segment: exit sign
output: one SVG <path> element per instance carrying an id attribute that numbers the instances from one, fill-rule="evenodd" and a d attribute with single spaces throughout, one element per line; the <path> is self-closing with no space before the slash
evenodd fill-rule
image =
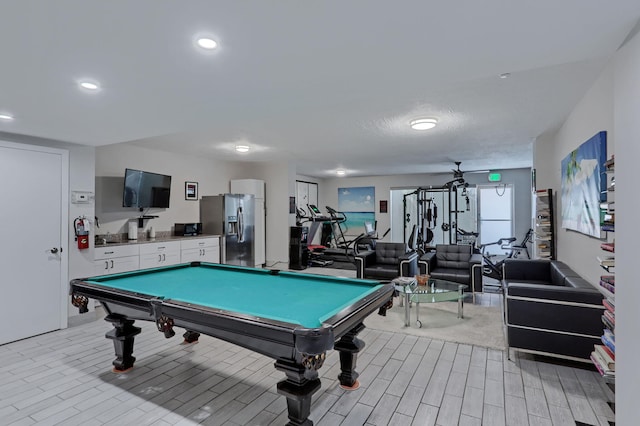
<path id="1" fill-rule="evenodd" d="M 500 182 L 501 180 L 501 173 L 493 172 L 488 174 L 488 180 L 491 182 Z"/>

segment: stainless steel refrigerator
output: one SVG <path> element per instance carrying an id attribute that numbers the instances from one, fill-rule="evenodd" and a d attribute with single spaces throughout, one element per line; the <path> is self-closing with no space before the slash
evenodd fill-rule
<path id="1" fill-rule="evenodd" d="M 200 202 L 200 222 L 202 222 L 202 233 L 220 235 L 220 251 L 221 263 L 226 264 L 255 267 L 255 201 L 253 195 L 237 194 L 223 194 L 215 196 L 202 196 Z"/>

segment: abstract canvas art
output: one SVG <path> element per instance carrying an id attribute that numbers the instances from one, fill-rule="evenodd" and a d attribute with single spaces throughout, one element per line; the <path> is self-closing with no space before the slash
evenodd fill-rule
<path id="1" fill-rule="evenodd" d="M 604 164 L 606 157 L 606 131 L 601 131 L 585 142 L 563 159 L 561 163 L 561 209 L 562 228 L 572 230 L 601 239 L 600 220 L 600 203 L 606 200 L 606 176 L 604 168 Z"/>

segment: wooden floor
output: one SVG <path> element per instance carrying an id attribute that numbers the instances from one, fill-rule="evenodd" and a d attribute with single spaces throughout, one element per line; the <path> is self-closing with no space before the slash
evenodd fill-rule
<path id="1" fill-rule="evenodd" d="M 287 422 L 285 398 L 276 393 L 276 383 L 285 376 L 273 367 L 273 360 L 205 335 L 196 345 L 182 345 L 179 338 L 165 339 L 152 323 L 136 322 L 144 330 L 136 339 L 134 355 L 137 359 L 134 370 L 124 374 L 113 374 L 110 369 L 114 357 L 112 342 L 103 336 L 112 326 L 100 319 L 67 329 L 0 346 L 0 425 L 185 425 L 190 424 L 223 425 L 283 425 Z M 321 371 L 322 388 L 313 398 L 311 418 L 317 425 L 572 425 L 578 422 L 590 425 L 606 425 L 615 417 L 607 403 L 613 396 L 596 372 L 522 357 L 509 362 L 502 351 L 429 339 L 409 335 L 365 329 L 360 335 L 367 345 L 358 358 L 361 387 L 355 391 L 344 391 L 336 385 L 339 366 L 337 352 L 331 351 Z"/>

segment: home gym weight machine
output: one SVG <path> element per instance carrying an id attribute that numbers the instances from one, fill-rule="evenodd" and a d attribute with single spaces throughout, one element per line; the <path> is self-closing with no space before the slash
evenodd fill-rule
<path id="1" fill-rule="evenodd" d="M 470 211 L 469 186 L 461 176 L 454 176 L 454 179 L 439 187 L 419 188 L 403 196 L 403 211 L 404 243 L 412 241 L 407 232 L 412 229 L 415 223 L 417 235 L 415 249 L 422 254 L 429 250 L 428 244 L 433 241 L 438 231 L 442 231 L 442 242 L 446 244 L 466 243 L 456 231 L 459 222 L 458 215 Z M 464 210 L 461 209 L 460 202 L 461 196 L 464 200 Z M 437 216 L 443 209 L 446 217 Z M 441 203 L 440 208 L 437 202 Z M 416 198 L 411 200 L 412 196 Z"/>

